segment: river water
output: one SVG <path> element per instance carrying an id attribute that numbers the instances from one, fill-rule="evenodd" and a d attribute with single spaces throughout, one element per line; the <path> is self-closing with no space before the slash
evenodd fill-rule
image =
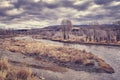
<path id="1" fill-rule="evenodd" d="M 102 73 L 95 73 L 93 72 L 91 73 L 83 71 L 75 71 L 71 69 L 67 70 L 69 71 L 67 72 L 63 74 L 64 73 L 51 72 L 51 71 L 46 73 L 49 74 L 45 77 L 47 77 L 46 80 L 116 80 L 120 80 L 120 47 L 111 46 L 91 45 L 75 44 L 65 43 L 52 41 L 48 40 L 40 39 L 34 39 L 36 40 L 44 43 L 57 45 L 61 46 L 65 46 L 75 48 L 82 50 L 86 50 L 88 52 L 92 52 L 94 54 L 99 56 L 100 57 L 113 67 L 115 71 L 116 72 L 112 74 Z M 42 71 L 45 73 L 47 72 Z M 49 78 L 52 77 L 51 79 Z M 24 38 L 26 38 L 25 36 Z M 53 78 L 54 76 L 54 79 Z"/>
<path id="2" fill-rule="evenodd" d="M 65 43 L 52 41 L 48 40 L 43 40 L 43 39 L 41 40 L 37 40 L 45 43 L 47 43 L 56 45 L 65 46 L 66 46 L 79 49 L 82 50 L 86 50 L 88 52 L 92 52 L 94 54 L 99 56 L 100 57 L 113 67 L 115 71 L 115 73 L 111 74 L 103 73 L 99 73 L 95 74 L 97 73 L 93 73 L 83 72 L 85 71 L 81 72 L 80 71 L 78 72 L 74 72 L 72 71 L 70 75 L 72 75 L 69 77 L 71 78 L 67 80 L 120 80 L 120 47 L 116 46 L 118 47 L 112 46 L 107 46 L 89 45 L 73 44 Z M 71 77 L 71 76 L 76 78 L 72 79 Z"/>

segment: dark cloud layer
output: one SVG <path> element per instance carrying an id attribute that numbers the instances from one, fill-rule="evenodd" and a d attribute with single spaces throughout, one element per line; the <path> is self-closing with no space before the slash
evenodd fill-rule
<path id="1" fill-rule="evenodd" d="M 101 22 L 105 22 L 109 21 L 120 20 L 120 1 L 118 0 L 5 0 L 0 2 L 0 21 L 2 24 L 6 24 L 6 22 L 12 23 L 16 23 L 18 20 L 20 24 L 21 22 L 27 20 L 25 21 L 33 21 L 45 23 L 45 24 L 42 25 L 49 24 L 55 24 L 60 23 L 59 21 L 64 18 L 67 18 L 72 20 L 75 24 L 79 24 L 84 21 L 85 24 L 88 21 L 97 20 Z M 30 23 L 32 22 L 28 22 Z M 56 22 L 57 21 L 59 22 Z"/>
<path id="2" fill-rule="evenodd" d="M 108 4 L 114 0 L 95 0 L 95 3 L 99 5 L 103 5 Z"/>

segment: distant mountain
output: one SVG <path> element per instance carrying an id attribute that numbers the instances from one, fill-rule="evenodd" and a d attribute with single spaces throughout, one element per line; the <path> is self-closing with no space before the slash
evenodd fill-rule
<path id="1" fill-rule="evenodd" d="M 88 28 L 101 28 L 108 29 L 106 28 L 116 29 L 120 29 L 120 26 L 119 25 L 109 24 L 106 24 L 102 25 L 73 25 L 73 27 Z M 58 31 L 60 29 L 61 25 L 53 25 L 55 26 L 50 26 L 42 28 L 43 29 L 49 30 L 53 30 Z"/>

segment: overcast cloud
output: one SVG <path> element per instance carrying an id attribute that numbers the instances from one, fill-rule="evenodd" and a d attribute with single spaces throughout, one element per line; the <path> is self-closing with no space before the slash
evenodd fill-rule
<path id="1" fill-rule="evenodd" d="M 44 27 L 44 26 L 60 24 L 61 20 L 65 18 L 72 20 L 73 24 L 84 24 L 92 22 L 97 21 L 100 23 L 106 23 L 116 21 L 116 20 L 120 20 L 120 0 L 0 0 L 0 27 L 7 28 L 21 28 L 38 27 Z"/>

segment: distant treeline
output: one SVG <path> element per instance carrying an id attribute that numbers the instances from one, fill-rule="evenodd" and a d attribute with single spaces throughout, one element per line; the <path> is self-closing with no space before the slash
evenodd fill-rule
<path id="1" fill-rule="evenodd" d="M 72 35 L 73 34 L 77 36 L 81 36 L 86 39 L 85 40 L 85 41 L 90 42 L 90 41 L 95 42 L 100 42 L 104 41 L 109 43 L 110 42 L 115 42 L 120 41 L 120 28 L 115 27 L 109 28 L 111 27 L 105 28 L 107 27 L 89 27 L 91 28 L 86 27 L 82 27 L 82 28 L 73 29 L 72 31 Z"/>
<path id="2" fill-rule="evenodd" d="M 84 37 L 86 41 L 93 41 L 98 42 L 102 41 L 111 42 L 115 42 L 120 41 L 120 26 L 118 25 L 103 25 L 101 26 L 99 25 L 100 26 L 94 25 L 95 26 L 91 25 L 87 26 L 89 25 L 74 25 L 73 29 L 72 29 L 71 33 L 77 36 L 79 36 Z M 55 32 L 60 31 L 61 28 L 60 25 L 55 25 L 57 26 L 51 26 L 47 27 L 40 29 L 42 28 L 38 29 L 26 29 L 16 30 L 10 29 L 4 30 L 6 29 L 0 29 L 0 35 L 16 35 L 21 34 L 28 35 L 32 35 L 36 34 L 37 35 L 41 34 L 44 35 L 48 35 L 46 34 L 47 30 L 49 32 L 51 32 L 52 36 L 51 34 L 51 38 L 55 33 Z"/>

